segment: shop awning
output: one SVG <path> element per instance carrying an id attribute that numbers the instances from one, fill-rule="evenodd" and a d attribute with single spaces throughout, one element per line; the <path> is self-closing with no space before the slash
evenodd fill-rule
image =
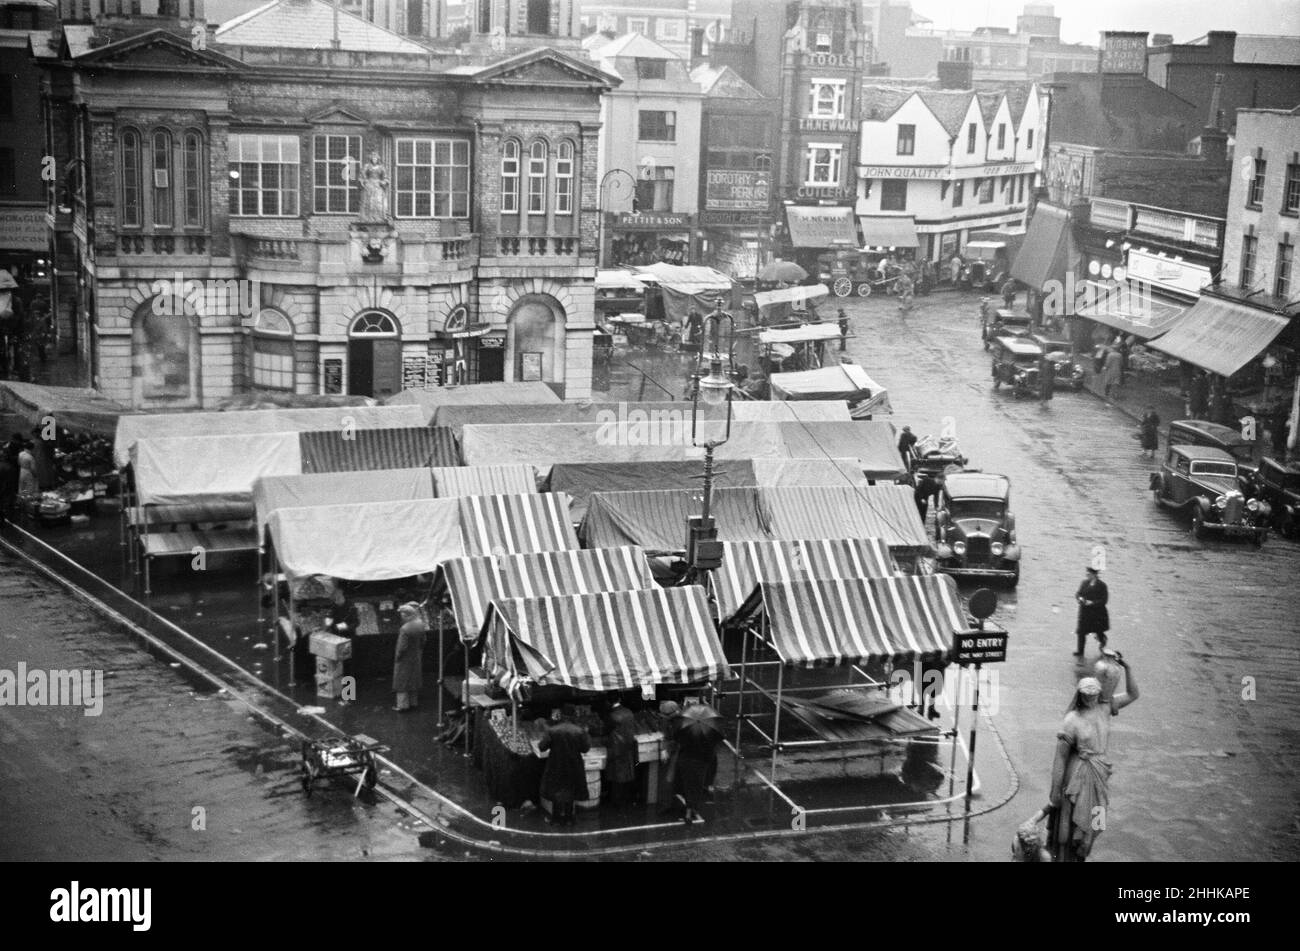
<path id="1" fill-rule="evenodd" d="M 1231 376 L 1256 357 L 1287 327 L 1289 320 L 1286 316 L 1217 297 L 1202 297 L 1171 330 L 1150 344 L 1153 348 L 1222 376 Z"/>
<path id="2" fill-rule="evenodd" d="M 511 554 L 578 549 L 579 545 L 570 515 L 568 496 L 553 492 L 542 494 L 471 496 L 457 499 L 465 553 L 469 555 Z"/>
<path id="3" fill-rule="evenodd" d="M 702 463 L 693 460 L 631 463 L 558 463 L 552 466 L 549 487 L 551 491 L 567 493 L 573 501 L 570 510 L 574 522 L 581 522 L 586 516 L 591 495 L 596 492 L 617 492 L 647 490 L 686 489 L 699 490 L 702 484 Z M 752 461 L 735 459 L 719 463 L 714 475 L 714 484 L 719 487 L 759 485 Z"/>
<path id="4" fill-rule="evenodd" d="M 165 505 L 235 503 L 246 504 L 251 517 L 253 486 L 257 479 L 268 476 L 301 474 L 302 468 L 298 434 L 289 432 L 210 436 L 164 437 L 135 440 L 130 455 L 137 495 L 142 505 Z"/>
<path id="5" fill-rule="evenodd" d="M 460 499 L 423 499 L 278 509 L 269 516 L 268 527 L 280 566 L 293 579 L 319 574 L 351 581 L 389 580 L 433 572 L 441 562 L 467 554 L 461 536 Z"/>
<path id="6" fill-rule="evenodd" d="M 769 381 L 774 399 L 784 401 L 843 400 L 851 404 L 851 414 L 856 417 L 890 414 L 892 411 L 886 389 L 870 378 L 864 368 L 856 364 L 839 364 L 814 370 L 772 374 Z"/>
<path id="7" fill-rule="evenodd" d="M 258 478 L 253 485 L 253 500 L 259 532 L 263 532 L 272 512 L 280 509 L 352 503 L 430 499 L 435 497 L 431 470 L 425 467 L 359 472 L 318 473 L 303 475 L 269 476 Z"/>
<path id="8" fill-rule="evenodd" d="M 795 402 L 775 400 L 738 400 L 733 402 L 733 419 L 737 422 L 796 422 L 800 421 L 849 422 L 852 418 L 846 401 L 831 399 Z"/>
<path id="9" fill-rule="evenodd" d="M 484 663 L 501 667 L 540 682 L 596 691 L 729 679 L 730 673 L 710 613 L 704 588 L 691 586 L 527 599 L 509 599 L 492 602 L 482 633 L 488 638 Z"/>
<path id="10" fill-rule="evenodd" d="M 792 245 L 796 247 L 819 248 L 843 247 L 855 249 L 859 247 L 858 237 L 852 207 L 841 207 L 786 206 L 786 217 Z"/>
<path id="11" fill-rule="evenodd" d="M 721 568 L 714 572 L 714 589 L 720 621 L 726 622 L 736 614 L 760 582 L 783 582 L 803 580 L 845 580 L 892 576 L 897 571 L 892 557 L 883 540 L 872 538 L 781 541 L 724 542 L 724 555 Z"/>
<path id="12" fill-rule="evenodd" d="M 1069 212 L 1040 202 L 1033 215 L 1026 236 L 1011 266 L 1011 276 L 1035 290 L 1041 290 L 1050 281 L 1064 282 L 1067 269 L 1071 267 L 1076 255 Z"/>
<path id="13" fill-rule="evenodd" d="M 886 484 L 863 487 L 841 486 L 782 486 L 761 488 L 763 504 L 770 518 L 772 537 L 790 540 L 829 538 L 880 538 L 895 554 L 921 554 L 930 552 L 932 548 L 914 501 L 913 490 L 906 485 Z"/>
<path id="14" fill-rule="evenodd" d="M 761 309 L 778 304 L 789 304 L 800 303 L 817 300 L 829 295 L 829 289 L 822 283 L 812 285 L 802 285 L 759 292 L 753 295 L 755 305 Z"/>
<path id="15" fill-rule="evenodd" d="M 859 221 L 862 231 L 863 246 L 891 248 L 919 248 L 914 216 L 859 216 Z"/>
<path id="16" fill-rule="evenodd" d="M 581 550 L 456 558 L 443 563 L 435 579 L 435 587 L 444 588 L 448 594 L 462 639 L 470 643 L 477 641 L 491 601 L 513 598 L 530 598 L 655 588 L 655 582 L 644 552 L 634 546 L 613 549 Z"/>
<path id="17" fill-rule="evenodd" d="M 118 420 L 114 448 L 117 464 L 122 467 L 128 463 L 130 449 L 137 439 L 201 434 L 205 436 L 293 432 L 357 430 L 390 427 L 423 426 L 426 420 L 417 407 L 377 407 L 358 407 L 291 408 L 243 411 L 156 414 L 123 416 Z"/>
<path id="18" fill-rule="evenodd" d="M 783 343 L 788 344 L 797 344 L 815 341 L 838 340 L 841 336 L 838 326 L 830 323 L 818 323 L 816 324 L 805 324 L 796 328 L 764 329 L 758 336 L 760 343 L 767 345 Z"/>
<path id="19" fill-rule="evenodd" d="M 504 406 L 522 404 L 555 404 L 563 401 L 545 382 L 532 381 L 528 382 L 494 382 L 401 391 L 388 399 L 387 404 L 391 406 L 416 406 L 423 412 L 422 423 L 432 422 L 437 407 L 451 405 L 487 405 Z"/>
<path id="20" fill-rule="evenodd" d="M 528 494 L 537 492 L 536 473 L 530 465 L 499 465 L 495 466 L 464 466 L 442 467 L 432 469 L 436 497 Z"/>
<path id="21" fill-rule="evenodd" d="M 460 464 L 454 438 L 448 430 L 421 424 L 413 427 L 342 431 L 337 430 L 301 433 L 303 471 L 308 473 L 376 470 L 425 466 L 454 466 Z"/>
<path id="22" fill-rule="evenodd" d="M 1148 341 L 1174 328 L 1192 305 L 1175 303 L 1152 295 L 1145 287 L 1136 282 L 1123 284 L 1087 281 L 1084 287 L 1075 311 L 1077 315 Z"/>
<path id="23" fill-rule="evenodd" d="M 803 666 L 881 661 L 904 663 L 919 657 L 946 655 L 951 649 L 955 632 L 969 629 L 954 579 L 941 574 L 846 580 L 820 580 L 759 583 L 746 601 L 741 615 L 766 611 L 768 635 L 779 658 L 787 664 Z"/>
<path id="24" fill-rule="evenodd" d="M 0 411 L 21 416 L 31 426 L 43 426 L 46 419 L 53 419 L 57 427 L 101 437 L 112 438 L 116 432 L 119 419 L 135 411 L 103 396 L 93 389 L 51 386 L 7 381 L 0 384 Z"/>
<path id="25" fill-rule="evenodd" d="M 590 497 L 586 516 L 580 527 L 580 535 L 588 548 L 603 548 L 633 545 L 652 551 L 664 552 L 679 551 L 685 548 L 687 517 L 699 515 L 702 502 L 698 488 L 685 490 L 653 490 L 593 493 Z M 751 486 L 719 488 L 713 490 L 711 511 L 721 540 L 761 540 L 771 538 L 770 521 L 763 508 L 758 489 Z"/>

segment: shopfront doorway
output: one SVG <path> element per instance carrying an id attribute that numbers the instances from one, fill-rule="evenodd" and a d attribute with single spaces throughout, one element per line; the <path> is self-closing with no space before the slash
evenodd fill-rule
<path id="1" fill-rule="evenodd" d="M 401 346 L 399 326 L 391 315 L 377 311 L 362 313 L 350 329 L 348 347 L 348 394 L 382 399 L 396 394 L 401 388 Z"/>
<path id="2" fill-rule="evenodd" d="M 502 339 L 490 341 L 496 345 L 485 347 L 481 342 L 478 348 L 478 382 L 503 382 L 505 378 L 505 352 Z"/>

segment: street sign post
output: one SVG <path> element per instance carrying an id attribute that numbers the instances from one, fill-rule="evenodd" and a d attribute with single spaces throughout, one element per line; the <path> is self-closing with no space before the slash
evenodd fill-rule
<path id="1" fill-rule="evenodd" d="M 976 630 L 954 632 L 954 660 L 959 666 L 959 677 L 967 666 L 973 665 L 975 677 L 968 756 L 965 799 L 965 809 L 969 815 L 972 790 L 980 695 L 980 676 L 983 664 L 1006 661 L 1008 631 L 999 627 L 986 629 L 985 621 L 996 611 L 997 597 L 991 589 L 981 588 L 972 594 L 968 606 L 969 611 L 976 621 Z M 954 738 L 958 732 L 954 723 Z"/>

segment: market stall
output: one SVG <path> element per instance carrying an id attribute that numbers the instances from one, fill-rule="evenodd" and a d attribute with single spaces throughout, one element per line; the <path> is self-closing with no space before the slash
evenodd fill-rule
<path id="1" fill-rule="evenodd" d="M 460 457 L 453 435 L 446 428 L 421 424 L 396 428 L 348 429 L 307 432 L 301 434 L 303 473 L 318 473 L 347 471 L 365 471 L 425 466 L 452 467 L 459 465 Z"/>
<path id="2" fill-rule="evenodd" d="M 218 412 L 182 412 L 162 414 L 125 415 L 118 420 L 114 442 L 114 457 L 119 466 L 128 465 L 130 449 L 137 439 L 202 434 L 206 436 L 319 431 L 358 431 L 373 428 L 423 426 L 426 421 L 418 408 L 406 406 L 394 407 L 343 407 L 303 408 Z"/>
<path id="3" fill-rule="evenodd" d="M 426 467 L 367 471 L 349 471 L 260 477 L 254 482 L 252 496 L 259 539 L 263 538 L 271 514 L 278 509 L 307 507 L 351 503 L 399 501 L 435 498 L 434 470 Z"/>
<path id="4" fill-rule="evenodd" d="M 738 609 L 722 619 L 725 626 L 742 631 L 736 701 L 738 716 L 736 742 L 740 749 L 747 729 L 771 755 L 770 774 L 754 773 L 793 808 L 809 812 L 838 812 L 859 806 L 804 809 L 782 789 L 776 774 L 782 753 L 825 749 L 865 751 L 879 773 L 902 772 L 911 742 L 936 743 L 939 731 L 931 721 L 889 697 L 889 672 L 897 666 L 926 664 L 944 668 L 956 633 L 971 630 L 952 578 L 942 575 L 758 581 Z M 829 668 L 846 671 L 844 676 L 807 681 L 795 676 L 800 669 Z"/>
<path id="5" fill-rule="evenodd" d="M 131 556 L 143 562 L 146 595 L 151 594 L 151 570 L 153 559 L 258 550 L 259 538 L 253 523 L 253 485 L 261 477 L 301 474 L 301 456 L 297 432 L 230 435 L 146 438 L 136 439 L 129 453 L 134 487 L 129 507 L 124 508 L 124 534 L 129 535 Z"/>
<path id="6" fill-rule="evenodd" d="M 551 469 L 549 487 L 550 491 L 564 491 L 572 500 L 571 514 L 575 522 L 581 523 L 587 512 L 589 500 L 593 493 L 663 489 L 698 489 L 701 484 L 701 463 L 692 461 L 556 463 Z M 732 459 L 714 473 L 714 485 L 720 487 L 758 485 L 755 463 L 749 460 Z"/>
<path id="7" fill-rule="evenodd" d="M 130 408 L 104 397 L 94 389 L 50 386 L 10 381 L 0 382 L 0 412 L 21 416 L 31 427 L 41 427 L 52 421 L 57 429 L 65 429 L 79 435 L 84 434 L 99 438 L 112 438 L 116 432 L 119 418 L 135 413 Z"/>
<path id="8" fill-rule="evenodd" d="M 849 422 L 852 418 L 847 402 L 843 400 L 814 400 L 795 402 L 764 400 L 739 400 L 732 403 L 733 419 L 737 422 Z"/>
<path id="9" fill-rule="evenodd" d="M 558 404 L 564 401 L 547 383 L 537 381 L 524 382 L 493 382 L 404 390 L 388 398 L 386 406 L 415 406 L 420 410 L 422 424 L 434 423 L 437 410 L 441 407 L 474 405 L 485 406 L 505 406 Z"/>
<path id="10" fill-rule="evenodd" d="M 525 425 L 571 423 L 597 424 L 614 422 L 645 423 L 658 420 L 690 420 L 694 404 L 687 401 L 586 401 L 549 404 L 504 406 L 476 405 L 439 407 L 432 424 L 450 429 L 458 439 L 467 425 Z M 706 406 L 699 407 L 701 418 L 725 419 L 726 408 Z"/>
<path id="11" fill-rule="evenodd" d="M 712 312 L 720 300 L 724 309 L 735 307 L 735 285 L 730 277 L 709 267 L 699 266 L 682 266 L 661 262 L 650 265 L 634 267 L 633 271 L 641 282 L 653 290 L 647 294 L 646 315 L 651 321 L 664 320 L 672 327 L 681 328 L 684 335 L 688 332 L 687 317 L 692 310 L 703 316 Z M 699 343 L 683 337 L 683 344 Z"/>
<path id="12" fill-rule="evenodd" d="M 860 365 L 848 363 L 843 363 L 832 366 L 792 373 L 774 373 L 769 380 L 773 400 L 786 401 L 804 401 L 847 400 L 853 419 L 870 419 L 876 415 L 887 415 L 892 413 L 887 391 L 870 378 Z"/>
<path id="13" fill-rule="evenodd" d="M 769 376 L 781 372 L 821 368 L 826 361 L 826 346 L 829 341 L 841 341 L 842 335 L 837 325 L 830 323 L 809 323 L 797 326 L 762 329 L 757 336 L 760 358 L 757 365 Z"/>
<path id="14" fill-rule="evenodd" d="M 506 465 L 436 467 L 431 469 L 436 497 L 531 494 L 538 491 L 536 474 L 532 466 L 513 464 Z"/>

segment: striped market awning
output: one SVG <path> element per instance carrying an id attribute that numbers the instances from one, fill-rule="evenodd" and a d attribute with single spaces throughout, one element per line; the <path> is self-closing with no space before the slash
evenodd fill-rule
<path id="1" fill-rule="evenodd" d="M 731 676 L 710 613 L 704 588 L 693 586 L 493 601 L 481 633 L 487 638 L 484 662 L 489 669 L 502 669 L 537 682 L 598 691 L 726 679 Z"/>
<path id="2" fill-rule="evenodd" d="M 869 579 L 763 582 L 757 585 L 740 612 L 745 616 L 766 612 L 768 635 L 779 658 L 787 664 L 807 667 L 865 661 L 909 662 L 919 657 L 946 655 L 951 651 L 955 632 L 970 628 L 953 579 L 946 575 L 920 575 Z"/>
<path id="3" fill-rule="evenodd" d="M 439 427 L 418 426 L 395 428 L 340 430 L 301 433 L 302 472 L 307 473 L 393 469 L 426 466 L 456 466 L 460 464 L 459 453 L 450 431 Z"/>
<path id="4" fill-rule="evenodd" d="M 528 494 L 537 492 L 536 472 L 530 465 L 513 464 L 493 466 L 463 466 L 441 467 L 431 470 L 436 497 Z"/>
<path id="5" fill-rule="evenodd" d="M 569 498 L 563 493 L 548 493 L 465 497 L 459 499 L 461 532 L 466 555 L 511 554 L 571 550 L 580 548 L 569 513 Z"/>
<path id="6" fill-rule="evenodd" d="M 714 574 L 714 589 L 720 618 L 724 623 L 735 616 L 760 582 L 784 582 L 806 580 L 845 580 L 886 577 L 896 574 L 896 567 L 885 542 L 876 538 L 784 541 L 724 541 L 724 555 L 721 566 Z"/>
<path id="7" fill-rule="evenodd" d="M 841 486 L 783 486 L 762 488 L 762 497 L 772 519 L 774 537 L 792 540 L 814 538 L 880 538 L 897 554 L 921 554 L 930 552 L 932 547 L 916 507 L 912 488 L 903 485 L 885 484 L 865 487 Z"/>
<path id="8" fill-rule="evenodd" d="M 642 549 L 628 546 L 614 549 L 581 550 L 457 558 L 443 563 L 435 577 L 435 589 L 446 590 L 463 639 L 470 644 L 477 640 L 491 601 L 515 598 L 529 598 L 655 588 L 650 566 Z"/>

